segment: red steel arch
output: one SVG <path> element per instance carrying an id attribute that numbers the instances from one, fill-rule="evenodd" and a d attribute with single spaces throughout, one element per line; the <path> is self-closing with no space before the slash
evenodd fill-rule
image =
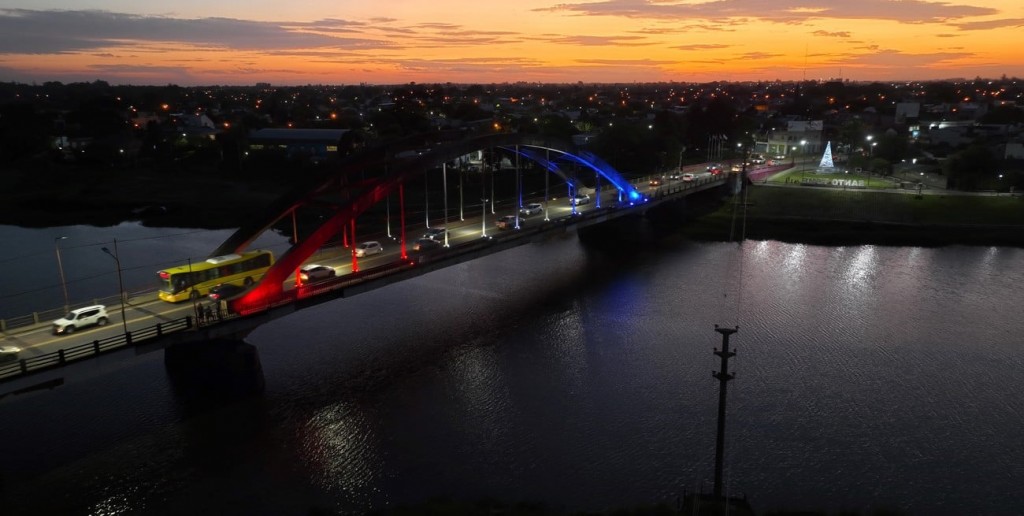
<path id="1" fill-rule="evenodd" d="M 283 298 L 283 285 L 288 276 L 334 236 L 340 233 L 361 214 L 399 189 L 407 181 L 423 174 L 432 167 L 455 159 L 470 152 L 485 148 L 515 146 L 545 147 L 562 152 L 575 151 L 574 145 L 536 135 L 525 135 L 514 133 L 499 133 L 455 141 L 441 142 L 412 158 L 394 158 L 397 149 L 409 149 L 409 145 L 392 147 L 390 151 L 379 147 L 362 153 L 344 161 L 339 169 L 297 187 L 276 201 L 252 223 L 238 230 L 216 249 L 212 255 L 242 252 L 264 231 L 318 194 L 344 183 L 358 172 L 367 168 L 387 166 L 385 175 L 368 180 L 348 183 L 345 187 L 362 190 L 348 200 L 340 204 L 334 215 L 323 222 L 314 232 L 295 244 L 279 258 L 254 288 L 232 303 L 232 308 L 239 313 L 258 311 L 275 303 Z"/>

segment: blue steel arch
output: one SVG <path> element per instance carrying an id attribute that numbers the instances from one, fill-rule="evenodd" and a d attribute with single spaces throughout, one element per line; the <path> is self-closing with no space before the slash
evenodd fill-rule
<path id="1" fill-rule="evenodd" d="M 570 152 L 552 148 L 533 145 L 524 145 L 527 149 L 506 149 L 524 156 L 542 165 L 547 170 L 559 175 L 576 188 L 575 181 L 565 176 L 561 171 L 557 164 L 530 149 L 537 148 L 557 152 L 561 156 L 571 161 L 591 169 L 605 178 L 631 202 L 640 202 L 644 200 L 643 195 L 618 172 L 609 164 L 591 152 L 583 150 L 578 151 L 578 155 Z"/>
<path id="2" fill-rule="evenodd" d="M 406 157 L 399 157 L 402 150 L 423 147 L 379 146 L 344 160 L 337 169 L 305 182 L 281 197 L 244 227 L 240 228 L 215 250 L 210 256 L 241 252 L 262 233 L 303 205 L 312 202 L 316 196 L 335 188 L 343 188 L 350 194 L 348 199 L 336 205 L 335 213 L 309 235 L 297 242 L 274 263 L 257 286 L 235 301 L 235 308 L 240 311 L 255 310 L 274 302 L 282 293 L 284 280 L 332 237 L 340 233 L 361 214 L 399 190 L 403 184 L 442 164 L 474 151 L 487 148 L 500 148 L 506 151 L 517 146 L 551 150 L 566 158 L 596 171 L 632 200 L 642 200 L 642 196 L 615 170 L 591 153 L 579 150 L 563 141 L 532 135 L 513 133 L 500 133 L 456 140 L 437 139 L 428 150 Z M 559 174 L 563 179 L 570 180 L 552 163 L 535 152 L 532 157 L 550 171 Z M 383 167 L 385 171 L 382 175 L 368 179 L 355 179 L 360 171 Z"/>

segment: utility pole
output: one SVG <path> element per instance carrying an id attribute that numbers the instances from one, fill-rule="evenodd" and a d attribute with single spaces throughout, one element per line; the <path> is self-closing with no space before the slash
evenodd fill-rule
<path id="1" fill-rule="evenodd" d="M 736 354 L 729 350 L 729 336 L 738 331 L 738 327 L 732 328 L 721 328 L 715 324 L 715 331 L 722 335 L 722 350 L 715 349 L 714 354 L 721 358 L 721 372 L 712 372 L 713 377 L 719 380 L 720 384 L 717 426 L 714 483 L 714 496 L 720 500 L 722 496 L 722 487 L 725 429 L 725 421 L 727 390 L 727 382 L 733 379 L 736 375 L 728 373 L 728 360 Z"/>

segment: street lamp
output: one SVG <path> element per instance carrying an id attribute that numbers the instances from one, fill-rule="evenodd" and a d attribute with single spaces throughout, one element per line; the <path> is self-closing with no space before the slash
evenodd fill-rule
<path id="1" fill-rule="evenodd" d="M 482 238 L 487 238 L 486 231 L 486 221 L 487 203 L 489 199 L 481 198 L 482 204 Z"/>
<path id="2" fill-rule="evenodd" d="M 119 295 L 122 314 L 122 320 L 124 332 L 126 340 L 130 341 L 130 335 L 127 328 L 125 307 L 124 292 L 122 274 L 122 270 L 117 252 L 117 244 L 116 239 L 113 240 L 114 250 L 113 254 L 107 247 L 100 248 L 102 251 L 112 257 L 115 261 L 117 269 L 119 286 Z"/>
<path id="3" fill-rule="evenodd" d="M 62 263 L 59 242 L 68 238 L 65 236 L 61 236 L 54 239 L 56 256 L 60 277 L 64 298 L 64 309 L 66 312 L 69 308 L 69 298 Z"/>

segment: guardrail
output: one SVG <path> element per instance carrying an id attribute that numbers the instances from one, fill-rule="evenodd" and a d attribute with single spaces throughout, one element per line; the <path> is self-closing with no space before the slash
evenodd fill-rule
<path id="1" fill-rule="evenodd" d="M 81 302 L 70 305 L 66 309 L 62 307 L 34 312 L 30 314 L 0 319 L 0 332 L 6 332 L 14 329 L 41 324 L 47 324 L 64 316 L 70 310 L 88 306 L 101 304 L 112 308 L 120 303 L 120 297 L 117 293 L 113 295 L 94 299 L 90 302 Z M 152 288 L 125 294 L 125 303 L 130 304 L 131 298 L 154 292 L 158 289 Z"/>
<path id="2" fill-rule="evenodd" d="M 224 309 L 226 304 L 221 302 L 214 320 L 199 322 L 200 326 L 215 324 L 225 320 L 254 315 L 274 308 L 329 292 L 335 291 L 405 271 L 418 265 L 455 259 L 464 255 L 511 240 L 528 239 L 556 227 L 575 224 L 592 219 L 603 217 L 616 208 L 633 205 L 626 202 L 620 204 L 614 201 L 611 205 L 547 221 L 541 221 L 537 218 L 523 218 L 524 225 L 518 230 L 502 230 L 495 228 L 488 237 L 456 245 L 448 249 L 438 249 L 421 253 L 410 253 L 407 259 L 348 274 L 332 279 L 308 284 L 282 293 L 262 304 L 247 306 L 242 313 L 227 313 Z M 680 181 L 660 187 L 646 196 L 651 199 L 661 199 L 684 191 L 693 190 L 711 184 L 723 184 L 726 180 L 725 176 L 707 176 L 688 181 Z"/>
<path id="3" fill-rule="evenodd" d="M 62 367 L 69 363 L 94 357 L 100 354 L 139 344 L 139 343 L 171 333 L 192 329 L 194 325 L 191 316 L 180 319 L 159 323 L 154 326 L 132 331 L 127 333 L 61 349 L 57 351 L 36 356 L 23 358 L 8 363 L 0 364 L 0 382 L 14 379 L 27 374 L 47 369 Z"/>
<path id="4" fill-rule="evenodd" d="M 153 326 L 36 356 L 24 358 L 0 365 L 0 382 L 16 378 L 29 373 L 63 366 L 71 362 L 91 358 L 103 353 L 134 345 L 170 333 L 214 325 L 229 320 L 251 315 L 330 291 L 341 289 L 401 272 L 417 265 L 460 256 L 502 242 L 519 239 L 526 239 L 555 227 L 605 216 L 614 206 L 608 206 L 549 221 L 527 223 L 522 230 L 510 231 L 497 230 L 488 238 L 462 244 L 440 254 L 429 252 L 412 256 L 407 260 L 383 265 L 344 276 L 330 281 L 320 282 L 286 292 L 267 303 L 257 307 L 251 307 L 242 314 L 227 313 L 219 308 L 215 318 L 194 318 L 190 316 L 157 324 Z M 707 176 L 688 181 L 676 181 L 658 188 L 647 197 L 657 199 L 713 183 L 725 182 L 722 176 Z M 55 319 L 64 313 L 63 309 L 56 309 L 48 312 L 38 312 L 19 318 L 2 320 L 6 328 L 28 326 L 39 323 L 50 315 Z M 120 301 L 116 295 L 109 298 L 96 299 L 93 304 L 116 304 Z"/>

